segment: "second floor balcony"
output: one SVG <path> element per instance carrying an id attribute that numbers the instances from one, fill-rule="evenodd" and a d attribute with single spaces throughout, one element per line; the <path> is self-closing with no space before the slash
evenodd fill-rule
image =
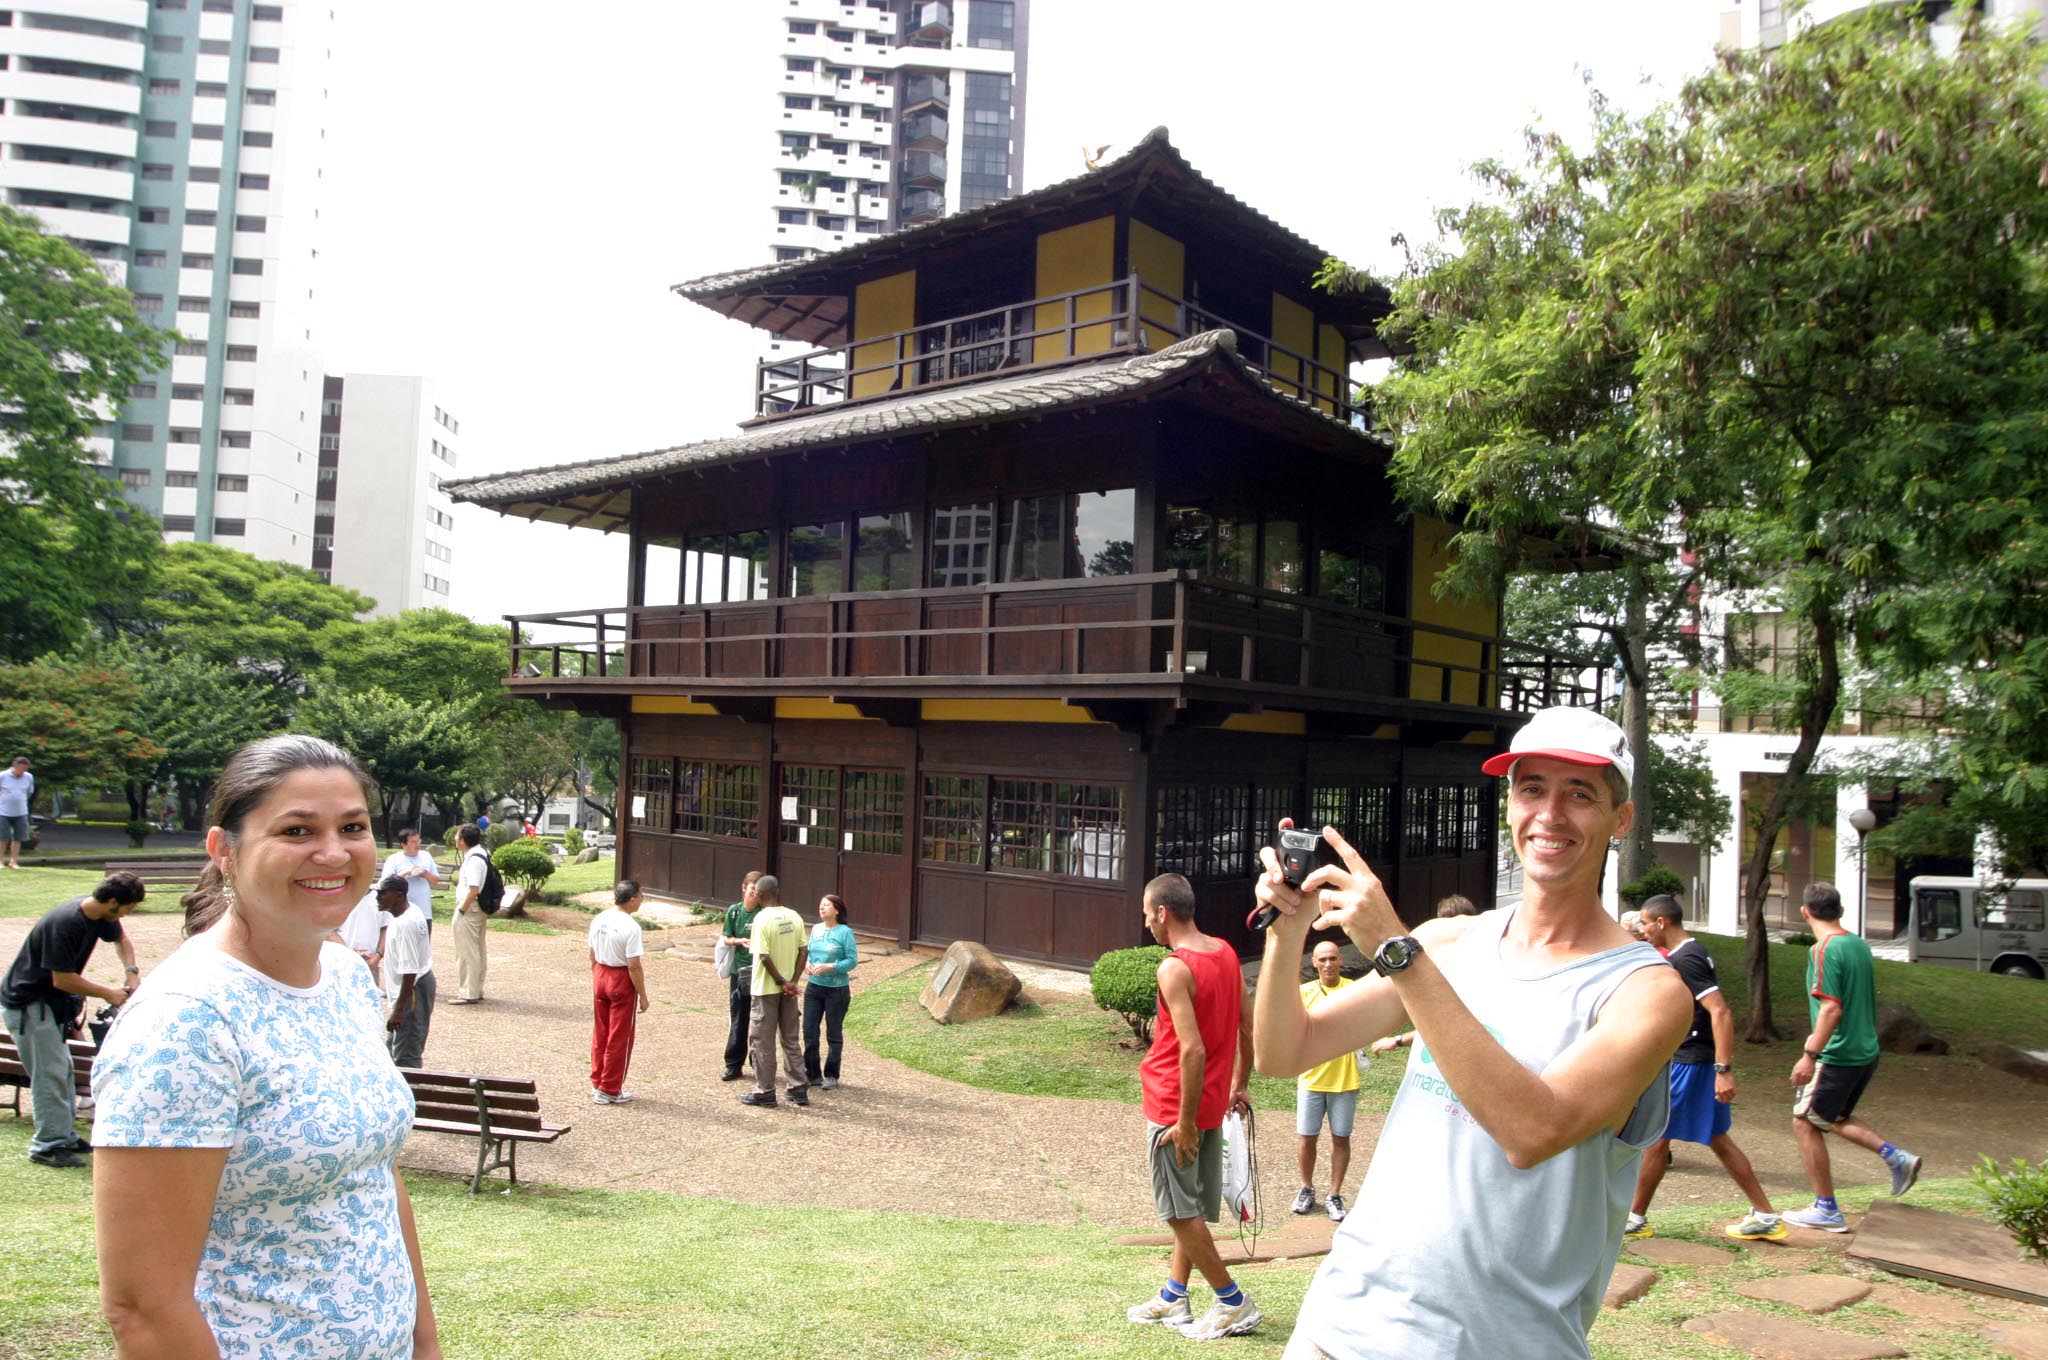
<path id="1" fill-rule="evenodd" d="M 1174 570 L 1143 575 L 766 599 L 713 605 L 632 606 L 512 618 L 510 686 L 515 693 L 676 694 L 741 708 L 780 695 L 885 699 L 1058 697 L 1084 704 L 1135 700 L 1251 709 L 1269 705 L 1416 719 L 1472 717 L 1488 709 L 1522 713 L 1553 704 L 1596 706 L 1603 698 L 1601 673 L 1587 660 L 1485 635 Z"/>
<path id="2" fill-rule="evenodd" d="M 1358 400 L 1348 372 L 1188 300 L 1152 286 L 1135 274 L 1111 282 L 758 363 L 754 414 L 757 420 L 810 411 L 825 405 L 866 401 L 1069 362 L 1077 358 L 1155 352 L 1190 336 L 1224 328 L 1237 334 L 1237 352 L 1277 390 L 1347 423 L 1370 423 L 1369 407 Z"/>

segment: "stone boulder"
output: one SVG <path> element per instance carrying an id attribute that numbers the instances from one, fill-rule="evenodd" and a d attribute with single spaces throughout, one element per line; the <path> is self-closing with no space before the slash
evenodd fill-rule
<path id="1" fill-rule="evenodd" d="M 601 857 L 598 849 L 594 847 L 587 847 L 574 856 L 572 863 L 578 865 L 596 862 Z"/>
<path id="2" fill-rule="evenodd" d="M 2034 1083 L 2048 1085 L 2048 1062 L 2032 1054 L 2009 1045 L 1994 1043 L 1981 1048 L 1977 1054 L 1984 1063 L 1998 1070 Z"/>
<path id="3" fill-rule="evenodd" d="M 919 1004 L 940 1024 L 966 1023 L 998 1014 L 1019 996 L 1023 982 L 986 947 L 976 942 L 957 941 L 949 947 L 932 979 L 921 995 Z"/>
<path id="4" fill-rule="evenodd" d="M 1934 1033 L 1924 1020 L 1908 1006 L 1893 1001 L 1883 1001 L 1877 1005 L 1876 1024 L 1880 1046 L 1883 1051 L 1895 1053 L 1928 1053 L 1943 1055 L 1949 1052 L 1949 1042 Z"/>

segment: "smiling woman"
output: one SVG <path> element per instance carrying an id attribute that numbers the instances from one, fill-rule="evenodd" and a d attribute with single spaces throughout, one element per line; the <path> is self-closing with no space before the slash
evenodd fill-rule
<path id="1" fill-rule="evenodd" d="M 186 903 L 186 941 L 123 1009 L 95 1065 L 95 1201 L 103 1303 L 122 1357 L 198 1354 L 396 1357 L 440 1355 L 409 1201 L 392 1161 L 411 1128 L 414 1102 L 386 1051 L 376 982 L 353 951 L 325 941 L 374 879 L 373 784 L 350 755 L 315 737 L 280 736 L 249 744 L 231 758 L 216 786 L 206 844 L 212 861 Z"/>

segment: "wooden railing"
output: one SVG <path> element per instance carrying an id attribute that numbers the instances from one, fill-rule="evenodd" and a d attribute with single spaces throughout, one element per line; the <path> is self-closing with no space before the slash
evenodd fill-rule
<path id="1" fill-rule="evenodd" d="M 1213 683 L 1303 695 L 1368 696 L 1524 711 L 1555 704 L 1594 706 L 1603 698 L 1599 667 L 1581 658 L 1399 616 L 1170 571 L 1148 575 L 815 596 L 712 605 L 642 606 L 511 617 L 511 685 L 555 688 L 562 680 L 618 683 L 702 680 L 707 690 L 800 688 L 820 681 L 1055 684 L 1072 676 L 1134 684 Z"/>
<path id="2" fill-rule="evenodd" d="M 1280 391 L 1347 421 L 1370 414 L 1357 400 L 1346 367 L 1330 365 L 1146 283 L 1135 274 L 1107 284 L 1062 293 L 757 364 L 756 417 L 796 414 L 827 405 L 871 400 L 1104 354 L 1156 352 L 1182 339 L 1216 328 L 1235 331 L 1240 353 Z"/>

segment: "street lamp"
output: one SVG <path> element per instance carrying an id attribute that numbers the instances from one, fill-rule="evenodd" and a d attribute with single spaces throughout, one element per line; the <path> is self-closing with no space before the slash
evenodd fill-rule
<path id="1" fill-rule="evenodd" d="M 1867 939 L 1869 935 L 1870 916 L 1867 890 L 1868 886 L 1866 837 L 1877 825 L 1877 816 L 1868 806 L 1853 809 L 1848 815 L 1848 822 L 1857 835 L 1857 853 L 1859 872 L 1859 910 L 1862 927 L 1861 934 Z"/>

